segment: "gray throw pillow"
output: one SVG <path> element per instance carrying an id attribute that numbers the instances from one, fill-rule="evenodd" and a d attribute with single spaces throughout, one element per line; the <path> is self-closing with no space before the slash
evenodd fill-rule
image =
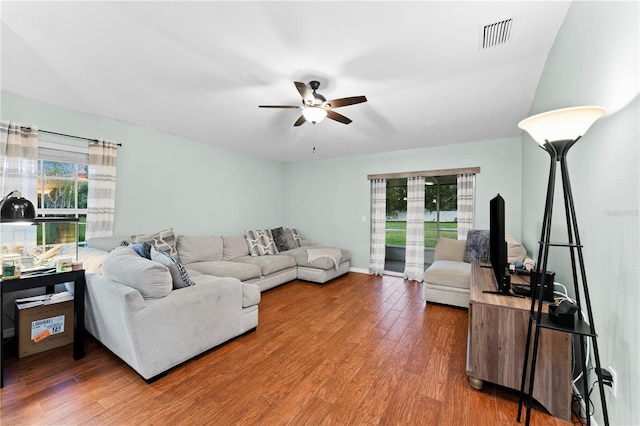
<path id="1" fill-rule="evenodd" d="M 188 287 L 194 284 L 190 279 L 185 269 L 179 260 L 167 253 L 159 251 L 152 247 L 151 250 L 151 260 L 162 264 L 169 268 L 172 277 L 173 287 L 175 289 Z"/>
<path id="2" fill-rule="evenodd" d="M 464 262 L 471 262 L 490 263 L 490 230 L 469 230 L 467 236 L 464 257 Z"/>
<path id="3" fill-rule="evenodd" d="M 299 247 L 297 244 L 291 229 L 279 227 L 277 228 L 271 229 L 271 233 L 276 246 L 279 252 L 290 250 Z"/>

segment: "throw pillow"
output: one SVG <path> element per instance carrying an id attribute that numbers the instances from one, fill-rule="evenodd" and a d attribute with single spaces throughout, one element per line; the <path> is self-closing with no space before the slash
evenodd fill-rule
<path id="1" fill-rule="evenodd" d="M 461 262 L 464 260 L 464 256 L 466 245 L 466 241 L 443 237 L 439 237 L 437 241 L 434 258 L 435 261 L 439 260 L 456 261 Z"/>
<path id="2" fill-rule="evenodd" d="M 131 248 L 139 255 L 147 259 L 151 260 L 151 251 L 152 245 L 148 242 L 145 242 L 141 243 L 135 243 L 130 245 Z"/>
<path id="3" fill-rule="evenodd" d="M 464 262 L 471 262 L 490 263 L 490 230 L 469 230 L 467 236 L 464 257 Z"/>
<path id="4" fill-rule="evenodd" d="M 158 263 L 144 258 L 140 256 L 130 247 L 123 246 L 115 248 L 105 256 L 102 266 L 102 275 L 106 278 L 138 290 L 144 299 L 152 299 L 165 297 L 172 291 L 172 279 L 171 275 L 166 267 Z"/>
<path id="5" fill-rule="evenodd" d="M 302 245 L 301 238 L 297 229 L 295 228 L 293 228 L 291 229 L 293 237 L 296 243 L 297 247 L 302 247 Z"/>
<path id="6" fill-rule="evenodd" d="M 291 229 L 279 227 L 277 228 L 271 229 L 271 233 L 276 246 L 279 252 L 290 250 L 299 247 L 296 242 Z"/>
<path id="7" fill-rule="evenodd" d="M 527 254 L 526 250 L 522 244 L 516 240 L 514 236 L 508 234 L 504 237 L 507 243 L 507 247 L 508 263 L 524 262 Z"/>
<path id="8" fill-rule="evenodd" d="M 270 229 L 264 230 L 250 230 L 245 232 L 245 238 L 249 247 L 249 252 L 251 256 L 273 255 L 278 254 L 278 250 L 275 244 Z"/>
<path id="9" fill-rule="evenodd" d="M 179 260 L 167 253 L 159 251 L 152 247 L 151 250 L 151 260 L 162 264 L 168 267 L 172 277 L 173 287 L 175 289 L 188 287 L 195 284 L 190 279 L 187 272 Z"/>
<path id="10" fill-rule="evenodd" d="M 134 243 L 138 243 L 147 242 L 152 243 L 157 250 L 168 253 L 172 256 L 178 258 L 178 252 L 176 246 L 177 241 L 172 227 L 153 234 L 146 234 L 134 235 L 131 237 Z"/>

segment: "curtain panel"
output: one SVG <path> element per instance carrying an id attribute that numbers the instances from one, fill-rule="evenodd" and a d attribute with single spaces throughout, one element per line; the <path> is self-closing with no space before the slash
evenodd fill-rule
<path id="1" fill-rule="evenodd" d="M 100 237 L 113 236 L 115 210 L 116 176 L 117 144 L 109 141 L 98 140 L 89 144 L 89 155 L 88 174 L 89 182 L 87 206 L 87 212 L 86 239 Z"/>
<path id="2" fill-rule="evenodd" d="M 380 179 L 378 180 L 371 180 L 371 224 L 372 228 L 371 233 L 370 261 L 369 262 L 369 274 L 382 275 L 384 271 L 386 242 L 386 179 Z"/>
<path id="3" fill-rule="evenodd" d="M 6 121 L 0 121 L 0 198 L 15 190 L 20 191 L 22 196 L 37 205 L 37 173 L 38 151 L 38 130 L 34 127 L 23 127 L 18 123 Z"/>
<path id="4" fill-rule="evenodd" d="M 475 174 L 471 173 L 472 174 L 461 174 L 457 175 L 457 189 L 458 239 L 466 239 L 468 231 L 474 228 L 475 194 Z"/>
<path id="5" fill-rule="evenodd" d="M 0 125 L 0 199 L 16 190 L 20 192 L 22 196 L 37 206 L 37 196 L 38 130 L 34 127 L 22 127 L 19 123 L 1 120 Z M 0 234 L 0 247 L 5 247 L 5 242 L 9 242 L 15 247 L 23 247 L 23 251 L 37 243 L 37 227 L 28 227 L 2 227 Z"/>
<path id="6" fill-rule="evenodd" d="M 422 281 L 424 272 L 424 217 L 425 195 L 425 177 L 414 177 L 407 180 L 407 215 L 406 238 L 406 248 L 404 278 L 409 280 Z"/>

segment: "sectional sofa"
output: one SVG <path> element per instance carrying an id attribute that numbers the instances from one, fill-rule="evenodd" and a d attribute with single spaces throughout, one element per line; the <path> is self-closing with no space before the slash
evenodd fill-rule
<path id="1" fill-rule="evenodd" d="M 261 292 L 296 279 L 324 283 L 349 271 L 350 253 L 343 249 L 316 246 L 288 232 L 288 241 L 281 240 L 280 251 L 272 236 L 271 230 L 249 231 L 243 235 L 209 236 L 174 236 L 172 228 L 153 234 L 90 239 L 79 252 L 87 277 L 86 293 L 85 328 L 98 340 L 128 364 L 147 381 L 153 380 L 170 369 L 233 338 L 255 329 L 258 324 L 258 308 Z"/>

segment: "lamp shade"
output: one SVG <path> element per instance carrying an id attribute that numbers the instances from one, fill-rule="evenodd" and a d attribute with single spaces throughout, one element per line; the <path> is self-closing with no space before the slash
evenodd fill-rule
<path id="1" fill-rule="evenodd" d="M 319 122 L 323 120 L 327 115 L 326 110 L 320 107 L 306 107 L 301 111 L 306 120 L 311 122 L 314 124 Z"/>
<path id="2" fill-rule="evenodd" d="M 579 137 L 583 136 L 595 121 L 605 114 L 605 109 L 598 106 L 582 106 L 555 110 L 546 112 L 529 117 L 518 123 L 518 127 L 528 132 L 538 144 L 544 145 L 546 141 L 575 140 Z"/>
<path id="3" fill-rule="evenodd" d="M 36 215 L 35 209 L 32 203 L 21 195 L 19 192 L 15 191 L 0 202 L 0 222 L 16 223 L 17 222 L 26 223 L 33 220 Z"/>

